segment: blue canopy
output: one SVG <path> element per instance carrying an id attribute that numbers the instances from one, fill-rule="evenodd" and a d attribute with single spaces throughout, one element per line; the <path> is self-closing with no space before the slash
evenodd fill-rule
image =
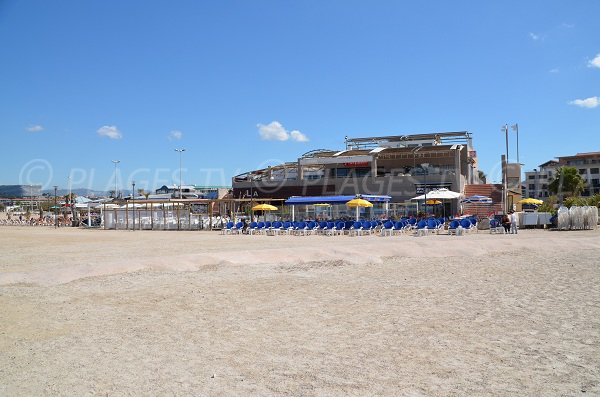
<path id="1" fill-rule="evenodd" d="M 315 204 L 325 203 L 330 204 L 343 204 L 353 199 L 357 198 L 361 198 L 371 202 L 386 202 L 391 200 L 391 196 L 381 195 L 342 195 L 338 196 L 293 196 L 287 199 L 285 202 L 286 205 L 297 205 L 302 204 L 306 205 Z"/>

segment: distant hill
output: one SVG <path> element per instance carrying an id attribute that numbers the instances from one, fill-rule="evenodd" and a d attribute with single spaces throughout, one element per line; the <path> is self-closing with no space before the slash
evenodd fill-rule
<path id="1" fill-rule="evenodd" d="M 71 192 L 77 196 L 94 197 L 107 197 L 109 194 L 109 192 L 103 191 L 97 191 L 89 189 L 81 188 L 76 189 L 72 189 Z M 64 196 L 69 193 L 69 189 L 57 189 L 57 196 Z M 46 190 L 42 191 L 42 194 L 46 194 L 49 196 L 54 196 L 54 190 L 52 189 L 50 190 Z"/>

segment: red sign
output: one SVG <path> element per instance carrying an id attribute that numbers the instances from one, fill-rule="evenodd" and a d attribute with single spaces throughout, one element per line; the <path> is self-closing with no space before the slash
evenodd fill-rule
<path id="1" fill-rule="evenodd" d="M 369 166 L 369 162 L 349 162 L 347 163 L 343 163 L 344 166 L 349 167 L 364 167 Z"/>

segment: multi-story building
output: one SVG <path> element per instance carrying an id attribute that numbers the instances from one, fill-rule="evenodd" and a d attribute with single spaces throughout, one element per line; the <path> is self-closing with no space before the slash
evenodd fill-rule
<path id="1" fill-rule="evenodd" d="M 211 186 L 189 185 L 181 185 L 181 196 L 185 199 L 195 198 L 210 199 L 221 199 L 232 189 L 225 186 Z M 156 195 L 166 197 L 179 198 L 180 187 L 177 185 L 164 185 L 155 191 Z"/>
<path id="2" fill-rule="evenodd" d="M 559 166 L 571 166 L 577 168 L 579 173 L 585 182 L 585 187 L 582 193 L 583 196 L 588 196 L 596 194 L 600 194 L 600 152 L 590 152 L 586 153 L 579 153 L 573 156 L 569 156 L 559 157 L 558 160 Z"/>
<path id="3" fill-rule="evenodd" d="M 575 155 L 558 157 L 558 160 L 551 160 L 541 165 L 537 168 L 531 171 L 525 173 L 525 180 L 526 196 L 536 198 L 542 199 L 552 194 L 548 191 L 548 186 L 555 176 L 557 168 L 567 166 L 576 168 L 584 181 L 585 186 L 581 196 L 590 196 L 596 194 L 600 194 L 600 152 L 591 152 L 587 153 L 578 153 Z"/>
<path id="4" fill-rule="evenodd" d="M 559 162 L 555 160 L 550 160 L 540 165 L 532 171 L 525 172 L 525 180 L 523 184 L 525 188 L 524 196 L 530 198 L 543 199 L 551 195 L 548 189 L 548 186 L 550 182 L 554 177 L 556 170 L 559 166 Z"/>
<path id="5" fill-rule="evenodd" d="M 374 195 L 389 195 L 394 203 L 405 202 L 416 196 L 436 188 L 446 188 L 458 192 L 463 192 L 465 184 L 479 183 L 476 152 L 473 147 L 471 134 L 467 132 L 446 132 L 444 133 L 356 138 L 346 138 L 346 147 L 342 150 L 314 150 L 306 153 L 295 161 L 244 173 L 232 178 L 233 198 L 253 197 L 258 198 L 287 198 L 293 196 L 353 195 L 357 194 Z"/>

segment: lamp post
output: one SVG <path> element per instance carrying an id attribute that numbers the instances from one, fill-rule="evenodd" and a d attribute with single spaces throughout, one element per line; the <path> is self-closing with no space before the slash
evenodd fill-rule
<path id="1" fill-rule="evenodd" d="M 179 172 L 180 176 L 179 193 L 179 198 L 182 199 L 182 153 L 187 149 L 181 148 L 179 149 L 175 149 L 175 151 L 179 153 Z"/>
<path id="2" fill-rule="evenodd" d="M 115 199 L 119 198 L 118 197 L 118 193 L 117 176 L 117 164 L 120 163 L 120 160 L 110 160 L 114 163 L 115 169 L 114 173 L 115 183 Z"/>
<path id="3" fill-rule="evenodd" d="M 135 231 L 135 181 L 132 181 L 132 201 L 133 219 L 133 226 L 132 230 Z"/>
<path id="4" fill-rule="evenodd" d="M 510 127 L 516 132 L 516 143 L 517 159 L 517 163 L 521 164 L 520 163 L 519 158 L 519 128 L 518 123 L 516 123 Z"/>
<path id="5" fill-rule="evenodd" d="M 505 133 L 506 152 L 506 156 L 503 163 L 503 191 L 504 189 L 503 196 L 503 209 L 506 214 L 508 206 L 508 174 L 507 176 L 508 170 L 509 153 L 508 134 L 508 125 L 506 124 L 501 128 Z"/>
<path id="6" fill-rule="evenodd" d="M 54 185 L 54 218 L 55 229 L 58 225 L 57 210 L 57 187 L 59 186 Z"/>
<path id="7" fill-rule="evenodd" d="M 429 170 L 424 167 L 427 167 L 428 168 L 429 164 L 428 163 L 424 163 L 419 166 L 421 169 L 423 173 L 424 179 L 424 192 L 425 210 L 425 214 L 427 217 L 427 179 L 428 171 Z"/>
<path id="8" fill-rule="evenodd" d="M 254 214 L 252 209 L 253 205 L 253 189 L 254 181 L 251 173 L 250 175 L 250 208 L 251 222 L 255 221 L 254 220 Z"/>

